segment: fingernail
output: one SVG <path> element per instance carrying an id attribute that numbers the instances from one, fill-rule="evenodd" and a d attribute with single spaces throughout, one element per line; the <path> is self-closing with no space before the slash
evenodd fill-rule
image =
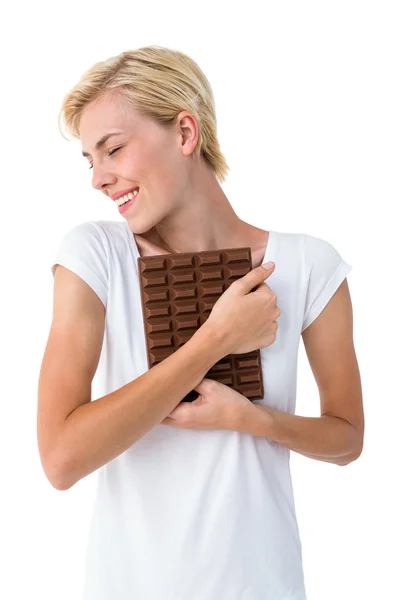
<path id="1" fill-rule="evenodd" d="M 274 263 L 271 261 L 269 261 L 261 265 L 263 268 L 268 269 L 272 267 Z"/>

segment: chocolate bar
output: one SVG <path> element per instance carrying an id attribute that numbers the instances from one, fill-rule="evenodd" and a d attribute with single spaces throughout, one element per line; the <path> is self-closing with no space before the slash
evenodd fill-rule
<path id="1" fill-rule="evenodd" d="M 208 318 L 215 303 L 235 280 L 242 277 L 252 270 L 251 248 L 239 248 L 166 254 L 138 257 L 138 267 L 147 352 L 148 368 L 152 368 L 185 344 Z M 262 399 L 264 395 L 260 349 L 241 354 L 230 354 L 222 358 L 206 373 L 205 377 L 218 381 L 234 389 L 245 396 L 251 401 Z M 200 395 L 193 389 L 181 401 L 193 401 Z"/>

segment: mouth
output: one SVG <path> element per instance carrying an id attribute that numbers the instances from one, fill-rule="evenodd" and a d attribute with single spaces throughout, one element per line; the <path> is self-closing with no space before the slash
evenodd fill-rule
<path id="1" fill-rule="evenodd" d="M 117 203 L 119 212 L 122 213 L 126 212 L 135 202 L 137 199 L 139 195 L 140 190 L 139 188 L 135 188 L 134 192 L 130 192 L 125 196 L 115 201 Z"/>
<path id="2" fill-rule="evenodd" d="M 119 203 L 117 204 L 121 204 L 121 202 L 126 201 L 128 198 L 129 194 L 135 194 L 135 192 L 139 191 L 139 186 L 136 186 L 136 187 L 126 191 L 122 193 L 120 192 L 113 195 L 110 197 L 114 200 L 113 201 Z"/>

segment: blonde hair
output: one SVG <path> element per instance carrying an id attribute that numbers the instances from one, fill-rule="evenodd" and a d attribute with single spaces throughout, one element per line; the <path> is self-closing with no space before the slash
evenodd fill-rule
<path id="1" fill-rule="evenodd" d="M 96 63 L 82 75 L 79 81 L 68 94 L 64 97 L 58 119 L 58 124 L 61 134 L 65 137 L 60 126 L 61 117 L 63 117 L 66 128 L 74 138 L 79 138 L 79 125 L 82 112 L 87 104 L 98 99 L 112 89 L 118 88 L 118 92 L 131 104 L 138 113 L 155 119 L 161 125 L 168 126 L 174 123 L 178 114 L 184 110 L 190 111 L 197 120 L 199 131 L 198 139 L 194 152 L 195 157 L 203 156 L 221 183 L 225 180 L 229 167 L 221 151 L 217 137 L 217 128 L 214 96 L 209 82 L 195 61 L 182 52 L 153 45 L 123 52 L 102 62 Z"/>

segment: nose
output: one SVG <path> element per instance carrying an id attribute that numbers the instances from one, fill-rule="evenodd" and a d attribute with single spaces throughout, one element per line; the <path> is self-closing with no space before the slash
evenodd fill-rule
<path id="1" fill-rule="evenodd" d="M 93 166 L 92 187 L 105 193 L 107 188 L 112 188 L 115 184 L 116 179 L 111 173 L 107 172 L 99 166 Z"/>

